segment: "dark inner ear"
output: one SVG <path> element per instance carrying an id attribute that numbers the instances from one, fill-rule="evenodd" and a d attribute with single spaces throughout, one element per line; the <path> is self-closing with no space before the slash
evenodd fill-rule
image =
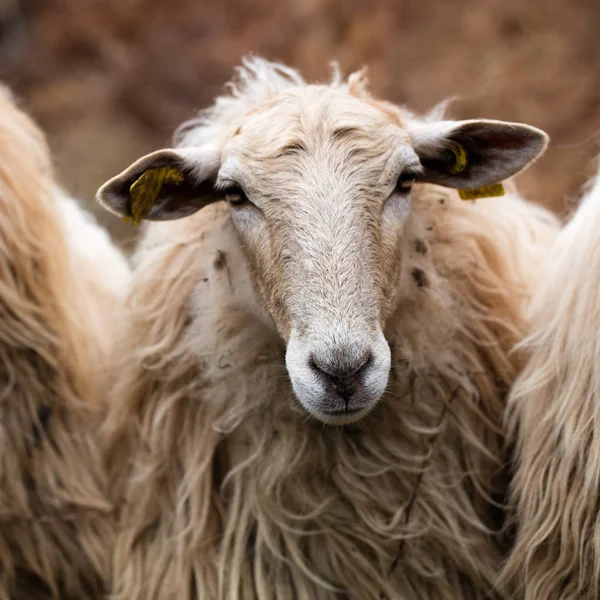
<path id="1" fill-rule="evenodd" d="M 436 155 L 422 157 L 421 161 L 426 173 L 427 171 L 439 173 L 443 177 L 446 173 L 450 179 L 460 173 L 460 177 L 469 177 L 472 172 L 488 162 L 491 153 L 496 153 L 493 140 L 487 140 L 480 137 L 474 138 L 464 131 L 460 131 L 453 134 L 448 137 L 445 147 L 441 148 Z M 460 144 L 466 153 L 466 164 L 465 168 L 459 171 L 454 170 L 457 164 L 457 154 L 451 149 L 454 144 Z M 502 136 L 495 136 L 500 139 Z"/>
<path id="2" fill-rule="evenodd" d="M 443 174 L 444 173 L 450 173 L 451 169 L 456 163 L 456 157 L 454 153 L 447 149 L 443 149 L 435 156 L 431 157 L 421 156 L 421 163 L 424 169 L 425 175 L 432 172 Z M 467 164 L 467 169 L 469 168 L 469 164 Z"/>
<path id="3" fill-rule="evenodd" d="M 213 180 L 206 180 L 199 183 L 194 182 L 193 176 L 183 170 L 185 180 L 178 184 L 168 182 L 163 184 L 158 195 L 149 212 L 143 219 L 153 221 L 178 219 L 192 214 L 215 200 Z M 127 216 L 132 216 L 130 188 L 138 178 L 132 178 L 122 182 L 114 191 L 121 197 L 128 199 L 125 208 Z M 160 166 L 170 166 L 172 163 L 165 162 L 165 165 L 157 164 L 152 168 Z"/>
<path id="4" fill-rule="evenodd" d="M 534 157 L 543 141 L 537 132 L 522 128 L 516 128 L 508 124 L 497 124 L 491 127 L 477 123 L 465 125 L 449 135 L 445 146 L 430 156 L 421 156 L 421 162 L 426 173 L 436 173 L 438 182 L 455 187 L 468 180 L 486 180 L 490 183 L 503 179 L 507 174 L 501 169 L 498 177 L 494 177 L 494 169 L 490 166 L 505 164 L 510 171 L 510 164 L 515 164 L 515 171 L 519 169 L 524 149 L 530 145 L 533 149 L 530 159 Z M 457 157 L 452 148 L 454 144 L 460 144 L 466 153 L 466 167 L 456 171 Z"/>
<path id="5" fill-rule="evenodd" d="M 146 220 L 164 220 L 181 218 L 192 214 L 215 200 L 214 187 L 214 182 L 209 180 L 202 181 L 201 183 L 191 183 L 191 178 L 187 175 L 185 179 L 180 185 L 165 183 L 162 187 L 159 195 L 146 218 Z"/>

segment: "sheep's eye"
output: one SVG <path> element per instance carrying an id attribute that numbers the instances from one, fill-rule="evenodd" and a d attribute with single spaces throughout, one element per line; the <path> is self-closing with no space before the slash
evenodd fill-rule
<path id="1" fill-rule="evenodd" d="M 240 187 L 231 187 L 225 190 L 225 197 L 228 202 L 233 206 L 242 206 L 249 202 L 249 199 Z"/>
<path id="2" fill-rule="evenodd" d="M 396 191 L 401 194 L 405 194 L 411 191 L 413 185 L 417 178 L 417 174 L 411 171 L 407 171 L 402 174 L 399 178 L 396 185 Z"/>

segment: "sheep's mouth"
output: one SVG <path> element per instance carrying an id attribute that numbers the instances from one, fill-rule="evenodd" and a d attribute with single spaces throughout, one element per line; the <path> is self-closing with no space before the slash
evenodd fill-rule
<path id="1" fill-rule="evenodd" d="M 348 409 L 328 411 L 321 411 L 321 413 L 330 416 L 336 417 L 341 416 L 350 415 L 364 411 L 364 408 L 358 408 L 356 409 Z"/>
<path id="2" fill-rule="evenodd" d="M 369 405 L 361 408 L 327 411 L 321 410 L 313 412 L 313 416 L 325 424 L 343 426 L 355 423 L 362 419 L 370 412 L 373 407 Z"/>

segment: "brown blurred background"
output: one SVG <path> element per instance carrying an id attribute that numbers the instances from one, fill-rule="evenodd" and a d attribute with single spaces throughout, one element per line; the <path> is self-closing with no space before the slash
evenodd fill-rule
<path id="1" fill-rule="evenodd" d="M 337 59 L 345 73 L 368 64 L 372 89 L 378 94 L 422 113 L 447 96 L 458 96 L 449 113 L 456 118 L 486 117 L 527 122 L 546 130 L 553 139 L 548 153 L 518 181 L 524 194 L 564 215 L 577 199 L 581 184 L 593 173 L 595 156 L 600 153 L 600 0 L 581 0 L 329 0 L 0 0 L 0 77 L 13 88 L 22 104 L 47 132 L 62 182 L 96 212 L 119 242 L 129 244 L 133 230 L 115 218 L 97 211 L 92 198 L 97 187 L 140 155 L 169 143 L 172 130 L 219 94 L 243 54 L 251 52 L 298 67 L 308 79 L 328 79 L 330 61 Z"/>

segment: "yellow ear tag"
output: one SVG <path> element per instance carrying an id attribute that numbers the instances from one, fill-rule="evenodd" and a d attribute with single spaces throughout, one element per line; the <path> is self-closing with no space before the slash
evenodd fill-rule
<path id="1" fill-rule="evenodd" d="M 148 215 L 158 196 L 164 184 L 172 184 L 176 185 L 181 184 L 184 180 L 184 175 L 178 168 L 170 166 L 149 169 L 142 174 L 130 187 L 131 207 L 131 223 L 135 226 Z M 129 218 L 125 217 L 124 221 L 129 222 Z"/>
<path id="2" fill-rule="evenodd" d="M 459 189 L 458 192 L 461 199 L 466 200 L 474 200 L 479 198 L 494 197 L 504 196 L 505 192 L 503 185 L 500 183 L 473 189 Z"/>
<path id="3" fill-rule="evenodd" d="M 474 200 L 479 198 L 504 196 L 505 192 L 503 185 L 501 183 L 473 189 L 459 189 L 458 192 L 461 199 L 466 200 Z M 450 145 L 450 149 L 455 157 L 455 163 L 450 169 L 450 174 L 457 174 L 462 172 L 466 169 L 467 163 L 467 153 L 463 146 L 455 142 Z"/>
<path id="4" fill-rule="evenodd" d="M 467 165 L 467 155 L 466 151 L 462 145 L 455 142 L 450 144 L 449 148 L 454 155 L 455 159 L 455 163 L 450 169 L 450 174 L 457 174 L 462 172 L 466 169 Z"/>

